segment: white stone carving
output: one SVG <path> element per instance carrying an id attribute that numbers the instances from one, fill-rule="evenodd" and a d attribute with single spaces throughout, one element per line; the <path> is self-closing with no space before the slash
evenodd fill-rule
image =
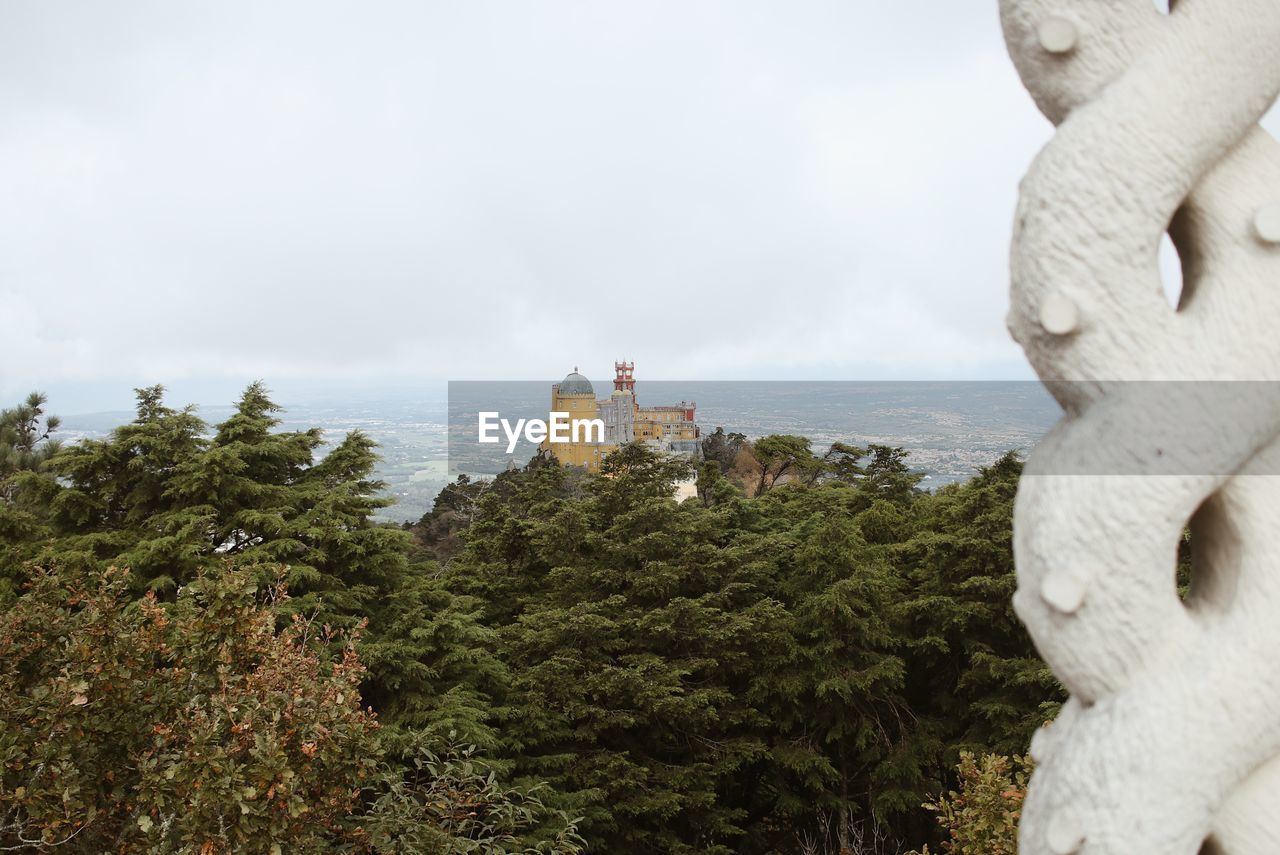
<path id="1" fill-rule="evenodd" d="M 1280 145 L 1256 125 L 1280 91 L 1280 0 L 1180 0 L 1166 16 L 1148 0 L 999 0 L 1006 42 L 1024 83 L 1057 132 L 1023 180 L 1012 251 L 1010 330 L 1064 409 L 1065 417 L 1030 456 L 1015 510 L 1015 550 L 1019 581 L 1015 605 L 1041 652 L 1072 695 L 1057 722 L 1033 741 L 1037 762 L 1019 831 L 1022 855 L 1195 855 L 1204 848 L 1229 855 L 1280 853 L 1280 475 L 1280 402 L 1267 384 L 1250 384 L 1241 395 L 1226 380 L 1280 381 Z M 1177 311 L 1164 299 L 1157 258 L 1167 230 L 1183 262 L 1183 295 Z M 1196 565 L 1191 599 L 1180 601 L 1175 584 L 1177 545 L 1191 519 Z"/>

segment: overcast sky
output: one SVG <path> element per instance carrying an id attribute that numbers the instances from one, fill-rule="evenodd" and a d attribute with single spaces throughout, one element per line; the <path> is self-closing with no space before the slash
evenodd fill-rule
<path id="1" fill-rule="evenodd" d="M 615 357 L 633 358 L 641 377 L 680 379 L 1027 377 L 1020 352 L 1006 335 L 1007 249 L 1017 181 L 1052 131 L 1022 89 L 1003 49 L 994 0 L 571 2 L 33 2 L 7 2 L 0 14 L 0 392 L 8 400 L 31 387 L 120 389 L 153 382 L 321 379 L 421 381 L 560 377 L 573 366 L 604 380 Z"/>

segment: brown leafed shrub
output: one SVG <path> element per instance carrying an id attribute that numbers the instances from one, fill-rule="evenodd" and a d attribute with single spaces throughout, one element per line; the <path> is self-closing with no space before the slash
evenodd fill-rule
<path id="1" fill-rule="evenodd" d="M 299 618 L 277 632 L 273 611 L 256 603 L 255 572 L 225 569 L 205 573 L 166 608 L 149 596 L 138 602 L 129 597 L 126 571 L 78 574 L 47 567 L 35 570 L 24 593 L 0 621 L 0 845 L 31 851 L 213 853 L 244 850 L 250 843 L 255 851 L 321 852 L 360 847 L 364 835 L 352 813 L 377 770 L 376 720 L 360 706 L 359 685 L 364 672 L 354 653 L 354 638 L 331 639 Z M 328 651 L 336 641 L 344 652 L 335 662 Z"/>
<path id="2" fill-rule="evenodd" d="M 933 812 L 949 838 L 942 844 L 942 851 L 951 855 L 1017 855 L 1017 828 L 1032 763 L 1027 757 L 1012 757 L 990 754 L 978 758 L 968 752 L 962 753 L 959 767 L 960 789 L 943 795 L 923 806 Z M 922 852 L 907 855 L 931 855 L 927 845 Z"/>

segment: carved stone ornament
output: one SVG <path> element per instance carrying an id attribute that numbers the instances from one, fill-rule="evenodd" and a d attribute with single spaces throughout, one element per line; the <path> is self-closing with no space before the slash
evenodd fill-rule
<path id="1" fill-rule="evenodd" d="M 1065 411 L 1063 419 L 1029 457 L 1015 509 L 1016 608 L 1044 657 L 1072 695 L 1060 717 L 1032 742 L 1036 765 L 1019 830 L 1021 855 L 1168 855 L 1280 853 L 1280 393 L 1280 145 L 1257 125 L 1280 91 L 1280 0 L 1182 0 L 1166 15 L 1149 0 L 1000 0 L 1005 41 L 1024 84 L 1057 131 L 1022 181 L 1012 252 L 1010 330 Z M 1163 296 L 1157 254 L 1167 231 L 1183 263 L 1183 293 L 1176 310 Z M 1180 598 L 1175 576 L 1180 541 L 1190 525 L 1195 555 L 1190 595 Z"/>

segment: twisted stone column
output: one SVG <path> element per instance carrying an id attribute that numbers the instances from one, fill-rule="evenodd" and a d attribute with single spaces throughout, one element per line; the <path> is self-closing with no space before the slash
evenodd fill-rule
<path id="1" fill-rule="evenodd" d="M 999 0 L 1006 41 L 1018 71 L 1040 109 L 1059 129 L 1024 179 L 1013 242 L 1011 330 L 1066 414 L 1030 457 L 1015 507 L 1016 607 L 1040 650 L 1072 695 L 1059 720 L 1032 742 L 1037 763 L 1019 831 L 1022 855 L 1195 855 L 1203 849 L 1236 855 L 1280 852 L 1280 475 L 1280 398 L 1269 384 L 1227 381 L 1280 381 L 1280 146 L 1256 125 L 1280 91 L 1280 0 L 1182 0 L 1165 16 L 1148 0 Z M 1167 230 L 1183 260 L 1184 288 L 1176 311 L 1162 297 L 1158 247 Z M 1190 520 L 1196 554 L 1192 595 L 1183 603 L 1175 585 L 1177 545 Z"/>

